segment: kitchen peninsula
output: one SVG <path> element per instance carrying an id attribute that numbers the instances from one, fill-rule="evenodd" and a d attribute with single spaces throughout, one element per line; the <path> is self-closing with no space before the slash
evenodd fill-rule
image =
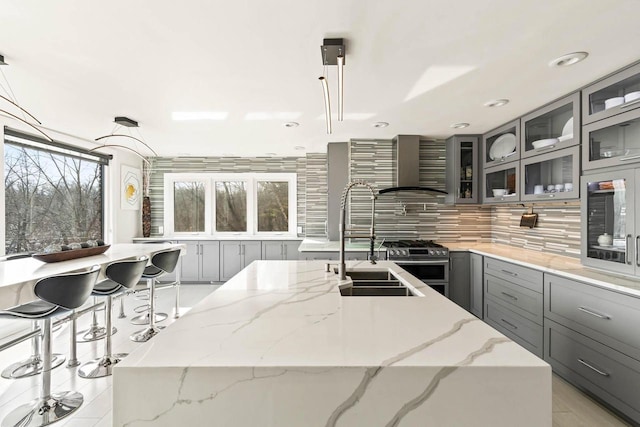
<path id="1" fill-rule="evenodd" d="M 334 273 L 327 273 L 322 261 L 256 261 L 149 342 L 143 345 L 114 369 L 113 425 L 130 426 L 218 425 L 223 426 L 473 426 L 551 426 L 551 369 L 548 365 L 390 262 L 381 261 L 376 265 L 354 261 L 346 265 L 352 269 L 389 271 L 421 297 L 342 297 L 339 290 L 341 284 Z"/>

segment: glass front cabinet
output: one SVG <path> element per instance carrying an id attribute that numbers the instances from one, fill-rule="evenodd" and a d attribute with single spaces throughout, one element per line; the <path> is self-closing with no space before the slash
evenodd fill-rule
<path id="1" fill-rule="evenodd" d="M 582 120 L 583 124 L 587 124 L 617 115 L 640 107 L 640 63 L 612 75 L 586 88 L 582 92 Z"/>
<path id="2" fill-rule="evenodd" d="M 521 117 L 521 135 L 520 142 L 521 158 L 523 159 L 580 144 L 580 96 L 579 92 L 554 102 L 531 113 Z"/>
<path id="3" fill-rule="evenodd" d="M 479 201 L 479 188 L 478 184 L 479 166 L 479 141 L 480 137 L 477 135 L 454 135 L 446 140 L 446 159 L 447 164 L 446 173 L 446 183 L 448 195 L 445 197 L 446 203 L 453 204 L 477 204 Z"/>
<path id="4" fill-rule="evenodd" d="M 484 168 L 494 167 L 503 164 L 520 160 L 520 120 L 518 119 L 500 127 L 484 135 L 482 139 L 483 161 Z"/>
<path id="5" fill-rule="evenodd" d="M 587 170 L 613 166 L 617 167 L 640 162 L 640 109 L 633 110 L 596 122 L 583 126 L 583 169 Z"/>
<path id="6" fill-rule="evenodd" d="M 581 252 L 582 263 L 593 267 L 611 270 L 619 273 L 640 276 L 640 195 L 636 195 L 640 181 L 640 169 L 627 169 L 595 174 L 583 175 L 581 184 L 583 195 L 581 202 L 582 243 Z"/>
<path id="7" fill-rule="evenodd" d="M 522 177 L 520 187 L 520 201 L 526 201 L 579 199 L 580 158 L 580 146 L 574 146 L 557 151 L 524 159 L 521 162 Z"/>
<path id="8" fill-rule="evenodd" d="M 512 162 L 483 170 L 483 199 L 485 203 L 511 203 L 520 201 L 519 190 L 520 162 Z"/>

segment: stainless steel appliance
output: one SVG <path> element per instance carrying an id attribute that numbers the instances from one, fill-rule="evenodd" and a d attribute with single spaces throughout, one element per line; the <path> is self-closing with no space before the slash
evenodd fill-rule
<path id="1" fill-rule="evenodd" d="M 394 262 L 411 274 L 442 294 L 449 297 L 449 252 L 448 248 L 429 240 L 400 240 L 398 241 L 387 241 L 383 244 L 387 249 L 387 259 Z"/>

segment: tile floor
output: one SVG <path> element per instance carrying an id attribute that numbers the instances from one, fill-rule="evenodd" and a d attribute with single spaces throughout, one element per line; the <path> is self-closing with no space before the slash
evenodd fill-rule
<path id="1" fill-rule="evenodd" d="M 111 377 L 92 379 L 84 379 L 77 376 L 77 368 L 67 368 L 66 363 L 52 372 L 52 390 L 76 390 L 83 394 L 84 402 L 81 408 L 72 415 L 55 424 L 56 427 L 104 427 L 112 425 L 111 410 Z M 605 408 L 557 376 L 553 377 L 553 427 L 615 427 L 628 425 Z M 39 375 L 29 378 L 14 380 L 0 379 L 0 420 L 14 408 L 33 399 L 38 395 L 39 385 Z M 129 340 L 129 335 L 143 327 L 129 324 L 129 319 L 134 315 L 133 308 L 145 302 L 128 295 L 125 300 L 127 319 L 118 319 L 118 302 L 114 311 L 114 322 L 119 331 L 113 336 L 113 347 L 115 352 L 130 352 L 140 345 Z M 181 312 L 185 312 L 205 296 L 217 289 L 217 285 L 182 285 L 181 290 Z M 30 352 L 30 342 L 25 342 L 0 353 L 0 370 L 14 361 L 25 358 Z M 88 343 L 78 343 L 78 359 L 82 362 L 101 356 L 103 352 L 103 341 Z M 174 291 L 171 289 L 158 292 L 159 311 L 170 313 L 169 319 L 161 323 L 162 326 L 173 322 L 174 304 Z M 54 352 L 68 354 L 68 345 L 69 325 L 65 324 L 58 331 L 54 332 Z M 86 329 L 90 320 L 90 314 L 79 319 L 78 330 Z M 103 319 L 103 313 L 99 313 L 99 318 Z"/>

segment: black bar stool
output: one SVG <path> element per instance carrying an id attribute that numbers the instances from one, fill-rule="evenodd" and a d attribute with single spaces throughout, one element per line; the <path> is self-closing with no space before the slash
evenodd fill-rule
<path id="1" fill-rule="evenodd" d="M 40 300 L 19 306 L 0 312 L 0 317 L 19 318 L 32 320 L 37 319 L 43 319 L 43 338 L 42 385 L 40 397 L 31 402 L 20 406 L 9 413 L 2 422 L 2 426 L 38 427 L 47 425 L 66 417 L 80 407 L 83 401 L 83 397 L 79 392 L 67 391 L 55 393 L 51 393 L 51 369 L 52 341 L 51 326 L 53 317 L 68 313 L 84 304 L 90 295 L 100 271 L 99 266 L 94 266 L 90 271 L 49 277 L 39 280 L 34 286 L 34 293 Z"/>
<path id="2" fill-rule="evenodd" d="M 177 265 L 181 250 L 179 249 L 173 249 L 154 254 L 151 259 L 151 265 L 146 267 L 142 277 L 147 279 L 147 286 L 149 290 L 149 324 L 147 328 L 131 335 L 131 340 L 138 342 L 146 342 L 158 333 L 159 329 L 155 325 L 155 280 L 164 274 L 173 272 Z"/>
<path id="3" fill-rule="evenodd" d="M 144 256 L 136 260 L 115 262 L 107 266 L 105 273 L 107 279 L 99 282 L 94 286 L 92 294 L 95 296 L 106 296 L 105 310 L 106 322 L 105 352 L 103 356 L 83 364 L 79 369 L 79 376 L 85 378 L 97 378 L 111 375 L 113 366 L 119 362 L 127 354 L 112 354 L 111 329 L 112 331 L 112 296 L 122 293 L 127 289 L 133 288 L 141 278 L 146 266 L 148 258 Z"/>

